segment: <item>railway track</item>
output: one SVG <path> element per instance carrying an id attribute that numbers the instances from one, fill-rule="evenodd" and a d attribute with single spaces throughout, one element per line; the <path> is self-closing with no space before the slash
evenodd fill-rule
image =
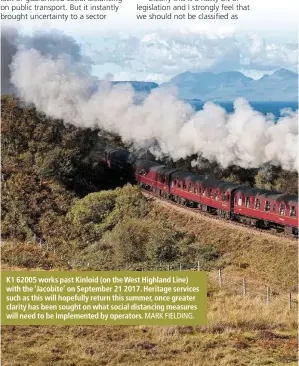
<path id="1" fill-rule="evenodd" d="M 189 213 L 196 217 L 200 217 L 208 220 L 213 221 L 219 224 L 220 223 L 231 226 L 250 233 L 258 234 L 262 236 L 268 237 L 277 237 L 281 239 L 286 239 L 294 242 L 298 240 L 298 237 L 289 234 L 289 235 L 282 232 L 280 233 L 275 231 L 269 230 L 248 226 L 244 224 L 238 222 L 225 219 L 218 216 L 214 214 L 208 213 L 196 208 L 187 207 L 178 203 L 167 199 L 151 191 L 141 188 L 142 193 L 146 196 L 153 198 L 156 200 L 167 203 L 168 205 L 180 210 L 182 212 Z"/>

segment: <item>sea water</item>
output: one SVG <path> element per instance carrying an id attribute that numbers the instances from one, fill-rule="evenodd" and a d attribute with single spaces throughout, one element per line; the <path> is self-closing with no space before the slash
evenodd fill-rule
<path id="1" fill-rule="evenodd" d="M 288 102 L 283 101 L 281 102 L 249 102 L 249 103 L 252 107 L 254 109 L 264 114 L 268 114 L 270 113 L 274 115 L 277 120 L 279 118 L 281 114 L 281 110 L 286 109 L 284 108 L 290 109 L 294 111 L 298 110 L 298 102 L 294 101 Z M 228 113 L 232 113 L 234 110 L 233 102 L 215 102 L 215 104 L 217 104 L 224 108 Z M 187 100 L 187 102 L 191 104 L 196 110 L 197 111 L 202 109 L 205 102 L 196 100 Z"/>

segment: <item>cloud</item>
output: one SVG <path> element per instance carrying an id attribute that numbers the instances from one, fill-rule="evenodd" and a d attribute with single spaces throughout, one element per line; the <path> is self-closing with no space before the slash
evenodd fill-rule
<path id="1" fill-rule="evenodd" d="M 247 168 L 258 167 L 266 163 L 277 165 L 289 170 L 298 170 L 298 156 L 297 152 L 298 142 L 298 112 L 285 111 L 276 124 L 273 116 L 266 116 L 256 111 L 243 99 L 237 99 L 234 104 L 234 112 L 229 114 L 221 107 L 211 102 L 206 103 L 201 111 L 196 112 L 189 104 L 179 100 L 175 89 L 157 88 L 139 104 L 134 103 L 138 99 L 132 87 L 128 84 L 113 85 L 107 80 L 101 83 L 98 89 L 94 88 L 95 78 L 91 73 L 91 69 L 83 57 L 74 57 L 59 47 L 53 51 L 51 45 L 50 52 L 27 47 L 23 44 L 14 56 L 11 66 L 11 80 L 22 99 L 27 103 L 33 103 L 37 109 L 54 118 L 62 119 L 66 123 L 83 127 L 98 128 L 119 134 L 125 142 L 133 143 L 136 148 L 150 148 L 156 156 L 167 155 L 175 160 L 196 154 L 212 161 L 216 161 L 223 167 L 237 165 Z M 145 39 L 146 48 L 159 45 L 171 53 L 171 44 L 163 42 L 153 35 Z M 49 45 L 56 44 L 49 39 Z M 171 59 L 167 65 L 172 65 Z M 59 48 L 61 53 L 56 52 Z"/>
<path id="2" fill-rule="evenodd" d="M 113 39 L 109 38 L 95 50 L 92 57 L 95 63 L 114 63 L 123 68 L 123 72 L 133 71 L 138 74 L 145 73 L 164 75 L 164 80 L 186 70 L 191 71 L 204 71 L 208 70 L 221 71 L 226 71 L 239 68 L 240 60 L 239 50 L 235 46 L 230 37 L 215 36 L 198 33 L 170 32 L 163 31 L 144 34 L 139 37 L 130 35 L 124 36 L 120 36 L 114 35 Z"/>
<path id="3" fill-rule="evenodd" d="M 1 93 L 11 93 L 13 90 L 13 86 L 10 81 L 10 65 L 12 61 L 13 57 L 17 51 L 17 39 L 18 35 L 15 29 L 9 28 L 2 28 L 1 33 Z"/>
<path id="4" fill-rule="evenodd" d="M 195 72 L 210 71 L 218 73 L 225 71 L 240 71 L 247 75 L 256 78 L 260 77 L 266 73 L 271 73 L 281 68 L 297 71 L 298 55 L 298 43 L 282 43 L 267 40 L 255 33 L 250 33 L 245 36 L 237 34 L 232 28 L 204 29 L 197 24 L 190 23 L 188 27 L 177 30 L 168 30 L 144 31 L 139 33 L 101 32 L 100 36 L 83 43 L 83 54 L 79 43 L 72 38 L 58 31 L 51 29 L 47 31 L 37 30 L 30 36 L 16 36 L 12 30 L 1 33 L 4 38 L 3 45 L 10 44 L 15 48 L 20 46 L 37 49 L 43 55 L 59 55 L 62 51 L 68 54 L 75 61 L 81 61 L 87 66 L 92 67 L 100 78 L 104 78 L 107 72 L 113 72 L 115 80 L 135 80 L 154 81 L 162 83 L 182 72 L 188 71 Z M 4 60 L 3 80 L 8 73 L 7 67 L 9 60 Z M 9 51 L 3 53 L 9 56 Z M 2 85 L 7 85 L 7 79 Z"/>
<path id="5" fill-rule="evenodd" d="M 273 72 L 280 68 L 287 68 L 295 71 L 297 67 L 298 54 L 298 45 L 294 43 L 281 44 L 268 41 L 253 33 L 241 38 L 230 29 L 221 29 L 217 32 L 210 32 L 191 28 L 174 31 L 163 30 L 137 35 L 126 34 L 128 35 L 114 33 L 110 36 L 106 35 L 104 41 L 100 41 L 98 45 L 93 49 L 92 58 L 97 64 L 113 63 L 125 73 L 132 75 L 134 79 L 140 79 L 145 73 L 153 75 L 152 81 L 165 81 L 178 74 L 187 71 L 195 72 L 210 71 L 214 72 L 233 71 L 245 71 L 248 75 L 259 71 L 263 74 Z M 154 78 L 156 74 L 159 78 Z"/>
<path id="6" fill-rule="evenodd" d="M 2 93 L 10 93 L 14 91 L 14 88 L 11 82 L 11 64 L 14 56 L 17 54 L 18 50 L 31 49 L 37 50 L 40 55 L 56 59 L 64 55 L 63 57 L 68 58 L 70 62 L 76 62 L 81 64 L 82 71 L 90 73 L 92 66 L 91 60 L 86 56 L 82 54 L 80 45 L 71 37 L 55 29 L 50 29 L 46 31 L 42 30 L 36 31 L 30 36 L 21 34 L 14 28 L 2 28 L 1 33 L 1 81 Z"/>
<path id="7" fill-rule="evenodd" d="M 280 68 L 287 68 L 293 71 L 297 71 L 298 55 L 298 44 L 294 43 L 290 43 L 280 44 L 272 42 L 267 42 L 258 35 L 253 33 L 248 35 L 246 40 L 240 44 L 239 48 L 242 50 L 241 58 L 241 65 L 248 70 L 274 71 Z"/>

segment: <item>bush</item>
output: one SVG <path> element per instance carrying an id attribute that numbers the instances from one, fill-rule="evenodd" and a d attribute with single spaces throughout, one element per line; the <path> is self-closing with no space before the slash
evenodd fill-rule
<path id="1" fill-rule="evenodd" d="M 115 220 L 119 221 L 126 218 L 143 218 L 147 216 L 151 210 L 152 206 L 148 199 L 142 194 L 140 188 L 132 185 L 128 184 L 120 189 L 116 190 L 117 195 L 115 207 Z"/>
<path id="2" fill-rule="evenodd" d="M 146 261 L 157 262 L 174 261 L 179 255 L 178 240 L 180 236 L 171 226 L 167 226 L 165 222 L 163 223 L 148 219 L 137 219 L 135 218 L 120 222 L 111 232 L 107 232 L 102 238 L 101 243 L 112 247 L 114 251 L 116 262 L 120 263 L 141 262 Z"/>
<path id="3" fill-rule="evenodd" d="M 140 188 L 128 185 L 123 188 L 119 188 L 114 191 L 104 191 L 92 193 L 81 199 L 76 201 L 68 213 L 67 217 L 73 230 L 80 242 L 79 246 L 82 248 L 99 241 L 104 233 L 113 229 L 119 222 L 137 218 L 144 218 L 149 212 L 151 207 L 146 198 L 141 193 Z"/>
<path id="4" fill-rule="evenodd" d="M 100 243 L 104 244 L 109 245 L 113 248 L 116 262 L 120 263 L 141 262 L 145 261 L 147 259 L 146 252 L 146 247 L 148 242 L 149 236 L 150 227 L 149 223 L 145 220 L 134 219 L 130 219 L 125 222 L 120 222 L 111 232 L 107 232 Z"/>
<path id="5" fill-rule="evenodd" d="M 149 259 L 155 262 L 170 262 L 174 261 L 179 257 L 181 253 L 178 244 L 181 239 L 182 234 L 177 231 L 173 226 L 166 222 L 162 220 L 153 222 L 152 226 L 152 230 L 150 234 L 148 249 L 148 255 Z"/>
<path id="6" fill-rule="evenodd" d="M 198 243 L 194 243 L 190 242 L 183 246 L 182 253 L 182 263 L 189 265 L 193 265 L 197 262 L 199 262 L 202 269 L 206 269 L 207 270 L 214 266 L 216 261 L 220 258 L 221 254 L 216 248 L 210 245 L 205 245 Z"/>

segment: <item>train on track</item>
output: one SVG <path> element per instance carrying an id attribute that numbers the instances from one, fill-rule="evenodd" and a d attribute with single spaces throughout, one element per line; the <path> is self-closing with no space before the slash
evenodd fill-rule
<path id="1" fill-rule="evenodd" d="M 118 149 L 106 149 L 105 154 L 104 161 L 107 167 L 131 173 L 139 186 L 148 191 L 150 191 L 159 196 L 186 206 L 194 208 L 217 215 L 225 219 L 237 221 L 254 227 L 269 229 L 289 234 L 298 235 L 298 195 L 279 193 L 271 191 L 217 180 L 209 177 L 178 169 L 174 169 L 150 160 L 136 158 L 126 150 Z"/>

